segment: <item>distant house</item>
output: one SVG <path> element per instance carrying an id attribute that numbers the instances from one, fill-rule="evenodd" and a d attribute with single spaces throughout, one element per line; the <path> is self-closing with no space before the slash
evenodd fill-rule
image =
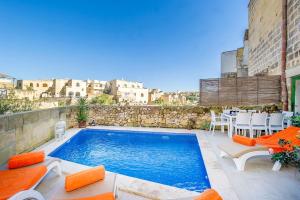
<path id="1" fill-rule="evenodd" d="M 1 73 L 0 74 L 0 87 L 1 89 L 5 88 L 6 89 L 13 88 L 15 83 L 15 79 L 16 80 L 14 77 Z"/>
<path id="2" fill-rule="evenodd" d="M 0 74 L 0 98 L 5 98 L 7 96 L 8 92 L 8 90 L 14 88 L 15 82 L 16 79 L 14 77 L 1 73 Z"/>
<path id="3" fill-rule="evenodd" d="M 122 80 L 112 80 L 111 82 L 110 80 L 111 94 L 113 95 L 117 102 L 121 103 L 138 104 L 147 104 L 148 102 L 148 89 L 144 88 L 144 87 L 143 83 L 130 81 Z"/>

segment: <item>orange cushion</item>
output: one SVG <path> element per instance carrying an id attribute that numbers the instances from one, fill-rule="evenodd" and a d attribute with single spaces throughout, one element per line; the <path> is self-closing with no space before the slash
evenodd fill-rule
<path id="1" fill-rule="evenodd" d="M 42 162 L 45 160 L 45 155 L 44 151 L 39 151 L 41 152 L 35 152 L 25 153 L 17 155 L 15 155 L 9 158 L 8 164 L 8 168 L 11 169 L 13 169 L 27 166 Z"/>
<path id="2" fill-rule="evenodd" d="M 255 139 L 252 139 L 247 137 L 236 135 L 233 136 L 233 141 L 240 144 L 248 146 L 254 146 L 256 143 Z"/>
<path id="3" fill-rule="evenodd" d="M 66 176 L 65 181 L 65 190 L 68 192 L 82 187 L 96 182 L 104 179 L 105 175 L 105 170 L 104 166 L 100 166 L 96 167 L 86 170 L 70 175 Z"/>
<path id="4" fill-rule="evenodd" d="M 81 198 L 75 199 L 70 199 L 73 200 L 115 200 L 114 196 L 115 195 L 111 192 L 103 194 L 102 194 L 90 197 Z"/>
<path id="5" fill-rule="evenodd" d="M 195 199 L 196 200 L 222 200 L 221 196 L 213 189 L 207 189 L 209 190 L 205 190 L 203 193 L 202 192 L 200 196 Z"/>
<path id="6" fill-rule="evenodd" d="M 36 166 L 36 167 L 7 170 L 0 170 L 0 200 L 8 199 L 8 198 L 21 191 L 29 189 L 34 185 L 46 174 L 47 170 L 48 169 L 44 166 Z"/>

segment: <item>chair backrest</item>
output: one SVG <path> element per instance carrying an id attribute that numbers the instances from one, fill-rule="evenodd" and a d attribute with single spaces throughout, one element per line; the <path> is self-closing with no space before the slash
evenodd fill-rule
<path id="1" fill-rule="evenodd" d="M 249 113 L 256 113 L 258 111 L 254 110 L 248 110 Z"/>
<path id="2" fill-rule="evenodd" d="M 236 117 L 236 124 L 250 125 L 251 117 L 251 113 L 246 113 L 248 112 L 243 113 L 239 112 Z"/>
<path id="3" fill-rule="evenodd" d="M 270 116 L 269 125 L 271 126 L 273 125 L 280 126 L 278 125 L 282 126 L 283 124 L 283 114 L 281 113 L 271 113 Z"/>
<path id="4" fill-rule="evenodd" d="M 253 113 L 251 119 L 251 125 L 255 126 L 256 125 L 265 125 L 267 124 L 267 120 L 268 114 L 266 113 Z"/>
<path id="5" fill-rule="evenodd" d="M 65 130 L 66 128 L 66 122 L 64 121 L 58 121 L 55 125 L 55 131 L 61 130 Z"/>
<path id="6" fill-rule="evenodd" d="M 214 122 L 216 121 L 216 117 L 215 112 L 216 111 L 210 110 L 211 116 L 211 121 Z"/>
<path id="7" fill-rule="evenodd" d="M 231 112 L 231 110 L 227 109 L 222 111 L 224 112 L 222 113 L 226 114 L 230 114 Z"/>
<path id="8" fill-rule="evenodd" d="M 293 112 L 285 111 L 282 112 L 282 113 L 285 118 L 289 118 L 293 116 L 295 114 Z"/>

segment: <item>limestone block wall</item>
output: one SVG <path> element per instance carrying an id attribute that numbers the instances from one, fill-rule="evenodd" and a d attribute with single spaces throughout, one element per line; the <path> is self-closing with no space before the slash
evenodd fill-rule
<path id="1" fill-rule="evenodd" d="M 287 34 L 287 69 L 295 68 L 300 66 L 300 0 L 288 0 L 287 3 Z M 300 70 L 299 73 L 300 75 Z"/>
<path id="2" fill-rule="evenodd" d="M 70 115 L 66 115 L 73 109 L 69 108 L 56 108 L 52 109 L 33 111 L 8 115 L 4 115 L 0 116 L 0 165 L 6 162 L 8 158 L 12 155 L 20 153 L 29 151 L 54 138 L 54 127 L 55 123 L 61 119 L 67 121 L 68 126 L 73 126 L 71 121 L 66 118 Z"/>
<path id="3" fill-rule="evenodd" d="M 251 0 L 249 4 L 249 65 L 248 69 L 249 71 L 249 75 L 252 76 L 258 73 L 267 73 L 270 75 L 280 75 L 281 53 L 281 36 L 282 14 L 282 4 L 281 0 Z"/>
<path id="4" fill-rule="evenodd" d="M 194 106 L 133 106 L 94 106 L 90 108 L 89 115 L 90 121 L 95 120 L 96 124 L 100 125 L 117 126 L 150 127 L 177 128 L 187 128 L 189 121 L 194 120 L 195 124 L 194 128 L 198 128 L 210 119 L 209 114 L 209 108 L 206 108 Z"/>

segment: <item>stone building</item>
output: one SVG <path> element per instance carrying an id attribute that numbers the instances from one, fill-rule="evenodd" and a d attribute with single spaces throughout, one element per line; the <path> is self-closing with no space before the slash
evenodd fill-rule
<path id="1" fill-rule="evenodd" d="M 5 74 L 1 73 L 0 74 L 0 98 L 5 98 L 7 96 L 8 92 L 8 90 L 14 88 L 15 84 L 15 80 L 16 80 L 15 78 Z"/>
<path id="2" fill-rule="evenodd" d="M 171 92 L 167 93 L 164 93 L 161 97 L 161 98 L 165 104 L 176 105 L 185 105 L 187 101 L 186 97 L 185 95 L 180 93 L 181 92 Z"/>
<path id="3" fill-rule="evenodd" d="M 236 77 L 237 75 L 237 50 L 233 50 L 231 51 L 227 51 L 222 53 L 221 56 L 221 77 Z"/>
<path id="4" fill-rule="evenodd" d="M 249 51 L 248 42 L 248 30 L 246 30 L 244 35 L 243 46 L 243 47 L 236 49 L 238 50 L 227 51 L 222 53 L 221 56 L 221 77 L 223 78 L 236 77 L 247 77 L 248 75 L 248 49 Z"/>
<path id="5" fill-rule="evenodd" d="M 159 89 L 150 89 L 148 95 L 148 104 L 152 104 L 157 100 L 161 98 L 164 93 L 164 92 Z"/>
<path id="6" fill-rule="evenodd" d="M 54 79 L 53 82 L 53 91 L 52 96 L 55 97 L 71 97 L 69 98 L 78 97 L 86 97 L 87 93 L 87 86 L 86 81 L 81 80 L 67 79 Z"/>
<path id="7" fill-rule="evenodd" d="M 282 42 L 283 7 L 283 3 L 285 0 L 251 0 L 248 7 L 249 11 L 249 75 L 251 76 L 263 74 L 274 75 L 281 75 L 281 64 Z M 287 51 L 286 58 L 287 62 L 286 73 L 290 108 L 300 113 L 300 35 L 300 0 L 287 0 L 287 11 L 286 9 L 287 17 Z"/>
<path id="8" fill-rule="evenodd" d="M 35 91 L 35 95 L 39 96 L 40 97 L 48 97 L 52 95 L 53 84 L 53 80 L 17 80 L 17 89 L 31 91 Z"/>
<path id="9" fill-rule="evenodd" d="M 148 89 L 144 88 L 143 83 L 123 80 L 111 80 L 110 83 L 111 92 L 110 92 L 114 97 L 116 101 L 120 103 L 139 104 L 147 104 L 148 102 Z"/>
<path id="10" fill-rule="evenodd" d="M 70 80 L 69 80 L 65 87 L 66 87 L 65 92 L 65 96 L 68 97 L 72 97 L 70 98 L 77 97 L 75 98 L 82 97 L 86 97 L 87 95 L 87 82 L 82 80 L 76 80 L 72 79 Z"/>
<path id="11" fill-rule="evenodd" d="M 281 41 L 282 34 L 281 30 L 282 22 L 282 0 L 251 0 L 248 7 L 249 11 L 249 19 L 248 17 L 249 28 L 249 76 L 260 74 L 278 75 L 280 74 L 281 54 Z"/>
<path id="12" fill-rule="evenodd" d="M 89 98 L 96 97 L 94 96 L 100 95 L 104 93 L 110 93 L 110 83 L 108 81 L 92 80 L 87 80 L 87 94 Z"/>
<path id="13" fill-rule="evenodd" d="M 238 49 L 237 50 L 237 77 L 247 77 L 248 75 L 248 62 L 249 50 L 248 33 L 248 29 L 247 29 L 244 34 L 243 47 Z"/>

